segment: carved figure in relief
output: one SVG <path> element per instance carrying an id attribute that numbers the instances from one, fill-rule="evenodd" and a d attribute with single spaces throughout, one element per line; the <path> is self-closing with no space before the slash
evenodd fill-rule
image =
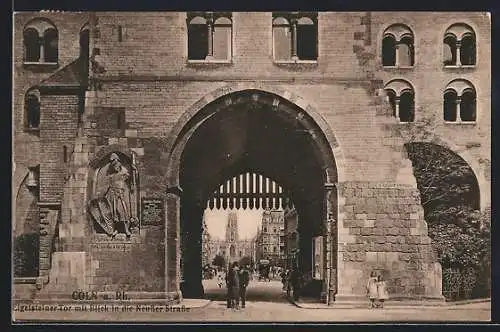
<path id="1" fill-rule="evenodd" d="M 94 188 L 94 196 L 89 203 L 89 210 L 90 214 L 94 220 L 109 236 L 114 237 L 119 233 L 125 233 L 129 238 L 133 229 L 138 227 L 137 208 L 137 170 L 134 157 L 130 166 L 130 170 L 124 165 L 116 153 L 112 153 L 108 164 L 97 171 Z"/>

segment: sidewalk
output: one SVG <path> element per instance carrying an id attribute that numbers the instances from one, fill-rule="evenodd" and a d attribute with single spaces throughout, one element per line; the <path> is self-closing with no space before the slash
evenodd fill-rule
<path id="1" fill-rule="evenodd" d="M 389 301 L 385 303 L 384 308 L 389 309 L 434 309 L 438 308 L 443 309 L 449 309 L 453 310 L 458 309 L 467 309 L 462 306 L 473 305 L 486 309 L 491 310 L 491 297 L 486 299 L 475 299 L 451 302 L 445 302 L 437 304 L 435 302 L 419 301 Z M 350 303 L 336 304 L 334 303 L 330 306 L 324 303 L 312 302 L 296 302 L 292 300 L 291 301 L 294 305 L 300 308 L 307 309 L 349 309 L 360 308 L 365 309 L 370 307 L 368 301 L 365 303 Z"/>

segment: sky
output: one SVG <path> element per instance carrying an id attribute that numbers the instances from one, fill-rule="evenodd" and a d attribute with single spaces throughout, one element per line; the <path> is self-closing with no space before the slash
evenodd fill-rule
<path id="1" fill-rule="evenodd" d="M 225 239 L 225 230 L 227 223 L 227 219 L 229 211 L 236 211 L 238 215 L 238 230 L 240 239 L 250 239 L 256 235 L 257 229 L 261 225 L 263 209 L 235 209 L 231 210 L 215 209 L 211 210 L 207 208 L 205 211 L 205 220 L 207 225 L 208 233 L 213 237 L 217 237 L 221 239 Z"/>

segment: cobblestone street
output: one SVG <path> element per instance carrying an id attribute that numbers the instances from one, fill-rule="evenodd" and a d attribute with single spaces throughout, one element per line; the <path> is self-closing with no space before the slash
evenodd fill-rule
<path id="1" fill-rule="evenodd" d="M 476 303 L 443 307 L 392 307 L 381 309 L 306 309 L 298 307 L 286 300 L 281 290 L 281 285 L 278 281 L 264 282 L 253 281 L 249 284 L 246 308 L 238 311 L 227 309 L 224 298 L 225 288 L 218 288 L 214 279 L 204 282 L 208 298 L 214 299 L 208 305 L 198 308 L 190 308 L 184 312 L 139 312 L 135 311 L 129 312 L 16 312 L 14 317 L 18 321 L 44 321 L 128 322 L 291 322 L 399 322 L 412 321 L 416 322 L 477 321 L 489 321 L 491 316 L 491 302 Z"/>

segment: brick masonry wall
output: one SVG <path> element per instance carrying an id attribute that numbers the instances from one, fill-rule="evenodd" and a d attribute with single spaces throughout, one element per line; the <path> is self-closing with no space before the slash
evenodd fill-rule
<path id="1" fill-rule="evenodd" d="M 59 13 L 43 12 L 20 12 L 14 13 L 13 42 L 13 92 L 12 101 L 13 141 L 14 145 L 13 158 L 16 165 L 14 177 L 17 185 L 13 187 L 14 195 L 20 182 L 27 173 L 29 167 L 41 164 L 40 145 L 40 138 L 38 133 L 25 131 L 24 116 L 24 96 L 29 89 L 37 87 L 42 80 L 47 78 L 60 68 L 62 68 L 78 57 L 79 53 L 79 34 L 80 30 L 88 20 L 88 13 Z M 48 68 L 40 66 L 25 67 L 23 59 L 24 49 L 22 36 L 25 25 L 34 18 L 44 18 L 50 20 L 57 28 L 59 35 L 59 62 L 57 68 Z"/>
<path id="2" fill-rule="evenodd" d="M 395 178 L 393 158 L 401 158 L 400 154 L 395 156 L 392 147 L 380 143 L 379 138 L 384 137 L 390 138 L 393 134 L 385 131 L 384 123 L 375 119 L 379 105 L 375 105 L 374 97 L 363 87 L 346 85 L 341 83 L 333 84 L 295 84 L 269 83 L 269 87 L 283 89 L 297 94 L 312 102 L 319 114 L 327 121 L 338 140 L 347 162 L 346 178 L 354 180 L 370 179 L 381 181 Z M 217 87 L 222 87 L 228 85 L 221 82 L 175 82 L 160 81 L 151 83 L 143 82 L 107 83 L 103 85 L 103 92 L 99 92 L 100 96 L 99 102 L 102 107 L 119 107 L 125 110 L 126 125 L 137 130 L 137 144 L 148 142 L 149 149 L 144 145 L 145 159 L 158 158 L 167 142 L 162 141 L 187 109 Z M 154 147 L 153 141 L 158 142 L 157 151 Z M 163 181 L 158 177 L 155 181 Z"/>
<path id="3" fill-rule="evenodd" d="M 14 160 L 17 166 L 14 177 L 19 185 L 29 166 L 41 164 L 41 200 L 63 200 L 60 234 L 60 251 L 53 258 L 54 275 L 74 275 L 84 270 L 85 280 L 67 281 L 67 285 L 89 285 L 101 290 L 106 282 L 119 282 L 143 290 L 160 290 L 164 288 L 164 268 L 151 269 L 147 267 L 165 261 L 161 242 L 165 230 L 149 230 L 140 234 L 139 241 L 154 239 L 159 247 L 126 244 L 123 250 L 134 254 L 115 260 L 116 250 L 91 250 L 91 232 L 84 206 L 89 194 L 88 180 L 90 160 L 117 147 L 134 150 L 138 155 L 138 165 L 141 178 L 141 195 L 158 196 L 165 192 L 167 186 L 165 182 L 168 136 L 185 111 L 217 88 L 236 85 L 244 87 L 246 82 L 261 81 L 263 87 L 277 87 L 300 96 L 314 107 L 331 128 L 344 156 L 344 182 L 339 219 L 339 270 L 348 273 L 339 277 L 339 290 L 351 294 L 359 293 L 370 268 L 388 270 L 391 290 L 397 294 L 421 296 L 435 293 L 434 281 L 439 271 L 431 262 L 421 208 L 416 200 L 414 183 L 406 183 L 406 189 L 396 189 L 395 184 L 411 177 L 411 164 L 404 160 L 401 150 L 404 141 L 389 128 L 398 124 L 388 116 L 385 105 L 375 89 L 394 78 L 403 78 L 411 82 L 416 91 L 417 120 L 420 112 L 441 112 L 442 92 L 426 82 L 440 82 L 444 86 L 457 75 L 473 82 L 478 93 L 478 121 L 476 125 L 438 125 L 436 132 L 458 148 L 471 153 L 488 175 L 490 158 L 490 22 L 486 15 L 466 13 L 319 13 L 319 58 L 316 64 L 277 65 L 272 62 L 271 13 L 233 13 L 233 63 L 212 65 L 187 63 L 187 45 L 185 13 L 102 13 L 97 14 L 99 31 L 94 44 L 100 49 L 105 70 L 103 91 L 88 93 L 82 135 L 77 137 L 77 97 L 68 95 L 42 96 L 41 136 L 23 132 L 23 102 L 25 92 L 53 72 L 35 72 L 24 67 L 22 61 L 22 27 L 34 16 L 49 17 L 59 29 L 59 69 L 78 57 L 78 32 L 88 18 L 85 13 L 24 13 L 15 15 L 14 71 Z M 441 38 L 446 27 L 455 22 L 466 22 L 475 29 L 478 40 L 478 64 L 475 69 L 461 72 L 446 71 L 440 67 Z M 380 64 L 380 47 L 382 30 L 391 22 L 407 23 L 416 35 L 416 65 L 409 71 L 383 70 Z M 105 124 L 114 120 L 112 112 L 123 112 L 123 123 L 117 128 L 107 128 Z M 65 166 L 61 161 L 63 144 L 68 144 L 73 152 L 71 162 Z M 113 31 L 117 23 L 125 28 L 123 41 L 119 43 Z M 177 243 L 174 224 L 169 224 L 167 243 Z M 169 250 L 168 271 L 175 270 L 175 250 Z M 140 269 L 116 274 L 116 269 L 142 263 Z M 426 272 L 427 283 L 423 290 L 415 279 Z M 415 258 L 417 274 L 403 275 L 404 270 L 412 270 Z M 388 192 L 378 186 L 389 183 Z M 169 216 L 175 217 L 178 211 L 170 211 Z M 415 201 L 407 208 L 406 200 Z M 354 280 L 352 284 L 342 284 L 347 280 Z"/>
<path id="4" fill-rule="evenodd" d="M 372 38 L 375 56 L 374 68 L 376 76 L 382 79 L 385 84 L 393 79 L 404 79 L 412 85 L 415 91 L 416 122 L 423 117 L 437 116 L 437 121 L 433 130 L 436 135 L 443 139 L 443 144 L 458 154 L 468 153 L 474 159 L 478 161 L 476 172 L 482 191 L 488 192 L 480 197 L 485 201 L 480 204 L 483 208 L 490 205 L 491 139 L 491 21 L 487 13 L 426 13 L 422 12 L 412 13 L 396 13 L 374 12 L 372 16 Z M 381 52 L 383 31 L 393 23 L 404 23 L 413 31 L 415 38 L 415 64 L 413 68 L 407 69 L 384 69 L 382 65 Z M 449 82 L 458 78 L 470 81 L 475 86 L 477 97 L 477 120 L 475 124 L 465 124 L 443 123 L 443 92 Z M 476 35 L 477 55 L 476 65 L 472 68 L 443 68 L 443 40 L 446 29 L 454 23 L 463 23 L 472 27 Z"/>
<path id="5" fill-rule="evenodd" d="M 416 188 L 397 186 L 393 184 L 358 182 L 350 182 L 343 185 L 339 192 L 345 203 L 340 211 L 340 232 L 338 252 L 339 282 L 339 294 L 361 296 L 366 293 L 366 281 L 372 271 L 379 271 L 385 276 L 391 298 L 412 298 L 419 297 L 438 298 L 441 294 L 441 272 L 431 245 L 431 240 L 427 235 L 427 227 L 420 201 L 420 195 Z"/>
<path id="6" fill-rule="evenodd" d="M 96 47 L 101 49 L 102 60 L 108 75 L 195 75 L 199 77 L 213 77 L 224 74 L 228 75 L 273 77 L 277 75 L 293 78 L 297 73 L 293 67 L 275 65 L 272 60 L 272 14 L 263 12 L 233 13 L 233 60 L 231 64 L 206 65 L 202 64 L 187 64 L 187 37 L 186 14 L 174 12 L 166 13 L 155 12 L 131 13 L 116 13 L 102 12 L 97 14 L 100 39 L 96 39 Z M 319 57 L 316 65 L 302 67 L 303 73 L 319 77 L 326 74 L 341 77 L 359 77 L 364 75 L 357 61 L 347 50 L 352 50 L 353 36 L 355 32 L 363 29 L 360 24 L 363 13 L 320 13 L 318 20 Z M 118 25 L 122 25 L 124 32 L 123 41 L 119 42 L 114 28 Z"/>
<path id="7" fill-rule="evenodd" d="M 64 154 L 63 145 L 68 146 L 68 158 L 71 151 L 73 143 L 77 133 L 78 117 L 78 113 L 80 104 L 78 95 L 42 95 L 41 102 L 40 135 L 41 150 L 44 156 L 44 160 L 40 167 L 40 201 L 62 201 L 64 178 L 68 170 L 68 161 L 64 162 Z"/>

